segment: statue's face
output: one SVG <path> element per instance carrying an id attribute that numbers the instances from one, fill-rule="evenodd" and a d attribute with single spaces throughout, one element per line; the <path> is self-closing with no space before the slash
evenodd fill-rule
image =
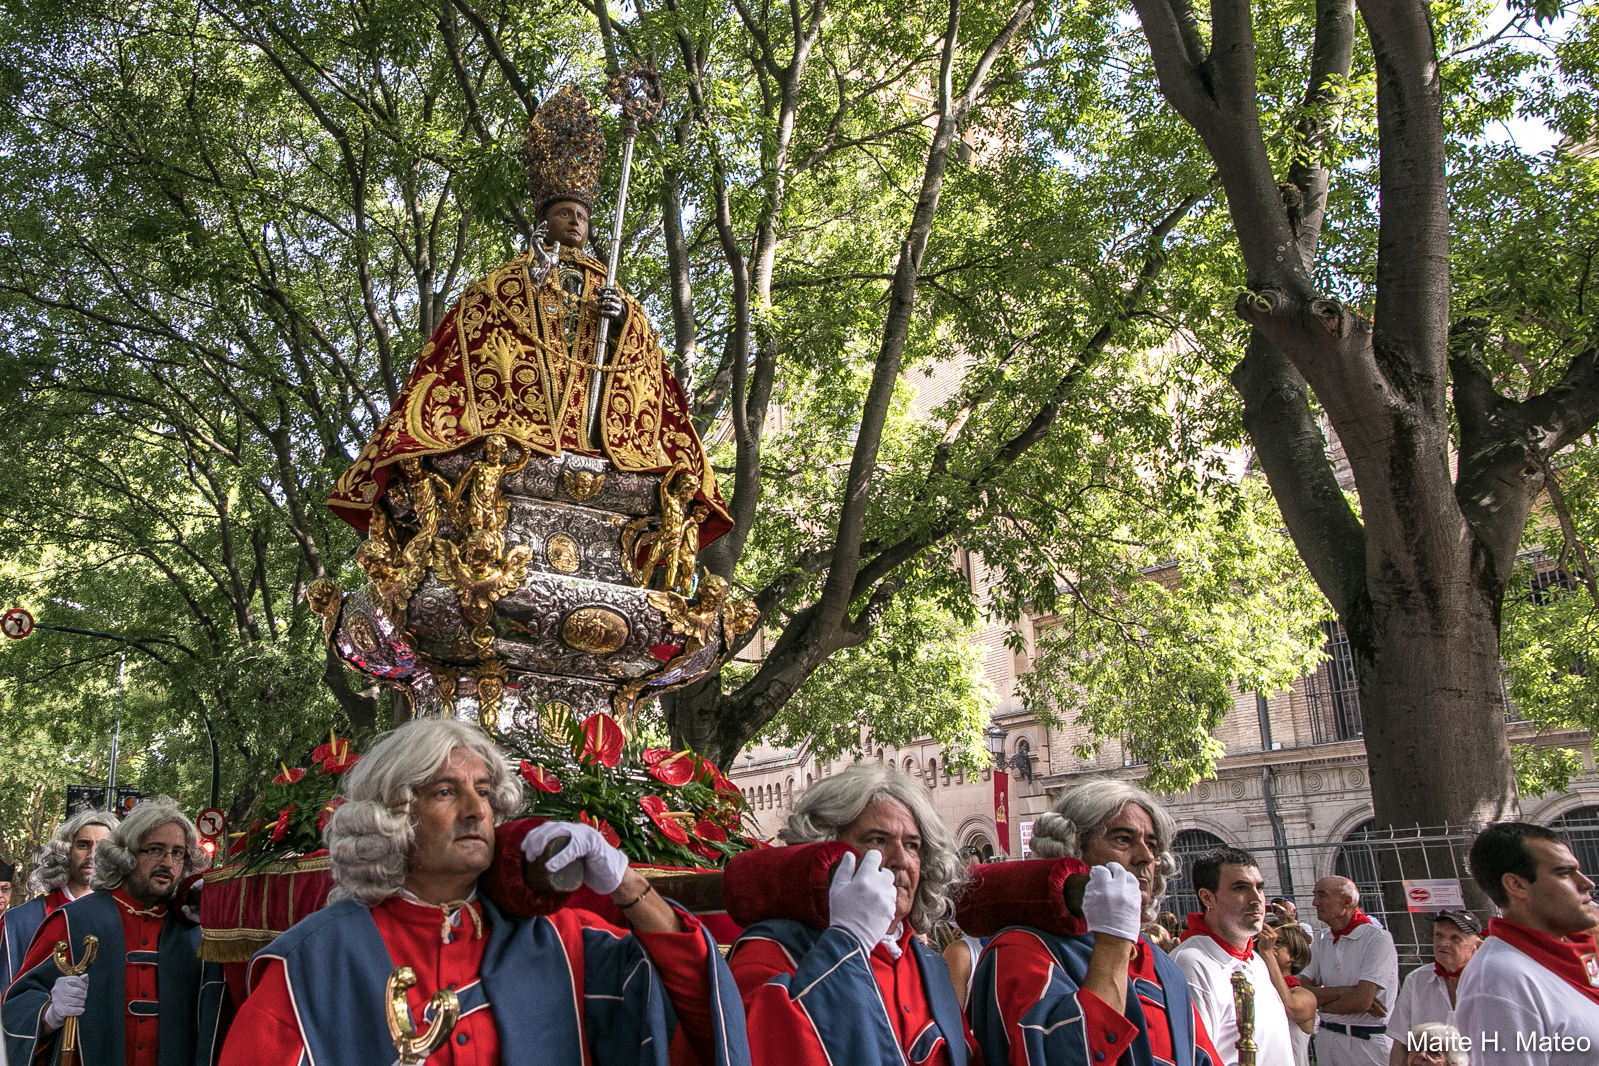
<path id="1" fill-rule="evenodd" d="M 544 220 L 547 226 L 547 240 L 569 247 L 580 247 L 589 236 L 589 210 L 579 202 L 567 200 L 554 203 L 545 211 Z"/>

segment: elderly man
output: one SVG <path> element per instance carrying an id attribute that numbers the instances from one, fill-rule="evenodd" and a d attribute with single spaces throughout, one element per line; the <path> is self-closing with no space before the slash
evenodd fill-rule
<path id="1" fill-rule="evenodd" d="M 81 1066 L 207 1066 L 215 1061 L 221 1038 L 221 1009 L 225 991 L 221 967 L 198 959 L 200 929 L 179 915 L 173 903 L 181 880 L 207 865 L 196 828 L 167 797 L 157 797 L 136 806 L 95 850 L 94 893 L 62 905 L 43 922 L 4 1001 L 3 1014 L 9 1061 L 21 1064 L 56 1055 L 65 1025 L 74 1018 Z M 74 969 L 84 963 L 86 936 L 99 940 L 94 960 L 82 975 L 63 975 L 52 955 L 59 943 L 68 945 Z"/>
<path id="2" fill-rule="evenodd" d="M 1462 1035 L 1472 1040 L 1471 1059 L 1478 1066 L 1591 1066 L 1599 1052 L 1599 955 L 1590 929 L 1599 923 L 1599 907 L 1591 897 L 1596 883 L 1583 872 L 1566 839 L 1554 830 L 1526 823 L 1502 823 L 1486 827 L 1473 842 L 1469 865 L 1475 880 L 1503 914 L 1489 922 L 1489 936 L 1460 980 L 1457 1019 Z"/>
<path id="3" fill-rule="evenodd" d="M 1188 915 L 1188 930 L 1172 957 L 1187 977 L 1195 1005 L 1224 1063 L 1237 1063 L 1240 1029 L 1233 978 L 1241 972 L 1253 990 L 1250 1018 L 1258 1066 L 1293 1066 L 1294 1053 L 1286 1009 L 1277 991 L 1264 946 L 1258 954 L 1253 939 L 1262 933 L 1265 914 L 1264 880 L 1252 854 L 1235 848 L 1219 848 L 1197 858 L 1192 867 L 1192 881 L 1203 912 Z"/>
<path id="4" fill-rule="evenodd" d="M 672 1047 L 672 1057 L 698 1055 L 701 1066 L 742 1066 L 748 1058 L 731 979 L 713 941 L 695 919 L 662 899 L 624 856 L 587 825 L 529 820 L 500 826 L 500 870 L 513 869 L 519 887 L 524 859 L 539 860 L 555 841 L 568 841 L 546 868 L 583 862 L 585 885 L 616 902 L 632 926 L 631 933 L 571 906 L 521 918 L 478 895 L 496 852 L 496 824 L 522 807 L 522 787 L 497 745 L 478 726 L 451 719 L 423 718 L 404 725 L 379 740 L 346 779 L 346 800 L 325 829 L 335 887 L 329 906 L 299 923 L 255 956 L 248 971 L 251 992 L 230 1032 L 222 1060 L 226 1066 L 292 1066 L 304 1062 L 345 1066 L 391 1066 L 395 1052 L 387 1027 L 386 981 L 397 964 L 412 967 L 416 979 L 406 998 L 419 1031 L 429 999 L 441 989 L 457 992 L 461 1015 L 446 1044 L 428 1059 L 435 1066 L 611 1066 L 666 1063 L 671 1040 L 662 984 L 688 1042 Z"/>
<path id="5" fill-rule="evenodd" d="M 1323 1025 L 1314 1037 L 1318 1066 L 1387 1066 L 1392 1043 L 1387 1034 L 1387 1014 L 1399 989 L 1398 958 L 1393 938 L 1359 908 L 1360 892 L 1352 880 L 1333 875 L 1316 881 L 1312 899 L 1318 918 L 1328 927 L 1319 932 L 1313 945 L 1311 963 L 1300 975 L 1301 983 L 1315 994 Z"/>
<path id="6" fill-rule="evenodd" d="M 965 878 L 955 842 L 927 798 L 925 786 L 888 766 L 855 765 L 808 788 L 779 835 L 790 847 L 739 857 L 739 868 L 765 870 L 769 876 L 752 878 L 777 898 L 790 888 L 805 892 L 803 881 L 774 874 L 776 867 L 816 855 L 839 862 L 827 890 L 827 902 L 812 923 L 770 918 L 751 924 L 733 947 L 728 960 L 743 998 L 756 1066 L 895 1066 L 964 1066 L 975 1059 L 975 1045 L 956 999 L 946 962 L 915 935 L 950 913 L 952 895 Z M 792 845 L 815 845 L 835 840 L 849 849 L 825 846 L 802 851 Z"/>
<path id="7" fill-rule="evenodd" d="M 1483 943 L 1481 922 L 1476 915 L 1464 910 L 1446 909 L 1432 915 L 1434 965 L 1417 968 L 1406 977 L 1388 1021 L 1388 1035 L 1395 1042 L 1389 1053 L 1389 1066 L 1404 1066 L 1408 1057 L 1406 1042 L 1408 1035 L 1415 1026 L 1425 1023 L 1454 1024 L 1458 985 L 1463 969 Z"/>
<path id="8" fill-rule="evenodd" d="M 90 881 L 94 871 L 94 854 L 96 845 L 111 834 L 119 821 L 110 811 L 97 810 L 83 812 L 65 821 L 39 851 L 29 885 L 36 897 L 11 909 L 0 920 L 0 998 L 4 995 L 11 982 L 20 971 L 23 959 L 36 931 L 48 916 L 65 903 L 91 892 Z"/>
<path id="9" fill-rule="evenodd" d="M 1157 1062 L 1188 1066 L 1224 1066 L 1197 1011 L 1181 968 L 1141 936 L 1142 925 L 1157 915 L 1168 875 L 1176 869 L 1168 848 L 1173 835 L 1172 819 L 1152 797 L 1126 782 L 1097 779 L 1063 794 L 1035 824 L 1031 848 L 1042 860 L 977 867 L 978 883 L 963 895 L 956 920 L 967 933 L 993 936 L 979 964 L 970 999 L 971 1022 L 987 1063 L 1020 1066 L 1154 1066 Z"/>

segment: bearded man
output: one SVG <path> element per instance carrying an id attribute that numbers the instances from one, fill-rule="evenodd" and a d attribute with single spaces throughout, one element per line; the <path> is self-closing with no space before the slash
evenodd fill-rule
<path id="1" fill-rule="evenodd" d="M 18 973 L 36 931 L 48 916 L 64 904 L 91 892 L 90 882 L 94 871 L 94 854 L 97 844 L 111 834 L 118 824 L 117 816 L 106 810 L 93 810 L 80 813 L 65 821 L 39 851 L 28 885 L 35 898 L 8 910 L 0 920 L 0 998 Z"/>
<path id="2" fill-rule="evenodd" d="M 68 1019 L 76 1019 L 78 1055 L 83 1066 L 210 1066 L 220 1047 L 224 983 L 221 966 L 198 959 L 200 929 L 179 914 L 175 901 L 180 883 L 209 864 L 195 827 L 167 796 L 139 803 L 95 849 L 94 893 L 65 904 L 45 919 L 27 953 L 22 970 L 5 997 L 3 1012 L 8 1057 L 12 1063 L 30 1063 L 56 1055 Z M 83 975 L 63 975 L 53 955 L 58 944 L 67 943 L 73 968 L 83 965 L 88 935 L 98 938 L 98 951 Z"/>
<path id="3" fill-rule="evenodd" d="M 965 878 L 955 842 L 927 798 L 925 786 L 890 767 L 858 764 L 812 785 L 800 798 L 780 835 L 789 847 L 747 852 L 730 861 L 722 892 L 733 919 L 749 925 L 730 951 L 729 962 L 743 1000 L 756 1066 L 904 1066 L 961 1066 L 980 1061 L 943 958 L 916 937 L 952 911 L 952 900 Z"/>
<path id="4" fill-rule="evenodd" d="M 956 921 L 968 934 L 993 937 L 979 962 L 969 1003 L 973 1029 L 988 1063 L 1018 1066 L 1156 1066 L 1224 1066 L 1198 1013 L 1183 971 L 1162 951 L 1141 936 L 1142 925 L 1156 919 L 1168 876 L 1177 869 L 1169 850 L 1174 828 L 1169 816 L 1154 798 L 1126 782 L 1098 779 L 1066 792 L 1036 822 L 1030 848 L 1042 859 L 975 867 L 976 883 L 961 898 Z"/>
<path id="5" fill-rule="evenodd" d="M 457 994 L 461 1013 L 448 1042 L 428 1060 L 435 1066 L 612 1066 L 665 1063 L 698 1061 L 705 1066 L 746 1066 L 748 1055 L 730 976 L 712 938 L 694 917 L 662 899 L 620 853 L 587 825 L 527 820 L 495 826 L 522 806 L 522 785 L 491 738 L 475 725 L 451 719 L 422 717 L 384 736 L 346 777 L 346 800 L 325 829 L 335 887 L 327 907 L 295 925 L 253 958 L 249 970 L 250 995 L 233 1024 L 222 1059 L 224 1066 L 292 1066 L 306 1061 L 344 1066 L 390 1066 L 395 1056 L 386 1021 L 385 984 L 394 966 L 411 966 L 417 980 L 406 996 L 419 1032 L 430 997 L 445 988 Z M 478 893 L 496 856 L 499 852 L 495 893 L 502 903 L 522 884 L 522 861 L 541 859 L 553 841 L 568 841 L 546 868 L 582 861 L 585 884 L 623 909 L 631 933 L 587 912 L 551 903 L 544 913 L 520 918 Z M 668 1026 L 668 1005 L 681 1029 L 675 1039 Z"/>

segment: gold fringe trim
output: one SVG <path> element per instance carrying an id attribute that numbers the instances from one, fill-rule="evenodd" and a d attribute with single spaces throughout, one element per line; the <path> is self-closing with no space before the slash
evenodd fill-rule
<path id="1" fill-rule="evenodd" d="M 278 875 L 322 871 L 331 869 L 331 857 L 326 855 L 316 857 L 296 859 L 251 867 L 241 864 L 213 868 L 205 872 L 205 880 L 208 885 L 237 879 L 242 877 L 264 875 Z"/>
<path id="2" fill-rule="evenodd" d="M 202 931 L 202 940 L 198 950 L 199 957 L 204 961 L 222 963 L 248 961 L 255 953 L 271 944 L 277 935 L 269 932 L 263 937 L 263 930 L 207 930 Z"/>

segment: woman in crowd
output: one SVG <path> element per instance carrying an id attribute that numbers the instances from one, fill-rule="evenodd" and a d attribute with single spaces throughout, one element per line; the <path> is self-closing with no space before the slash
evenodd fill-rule
<path id="1" fill-rule="evenodd" d="M 1281 924 L 1274 925 L 1270 918 L 1257 939 L 1258 947 L 1272 977 L 1273 984 L 1288 1016 L 1296 1066 L 1308 1066 L 1310 1038 L 1316 1023 L 1316 998 L 1310 991 L 1301 987 L 1296 975 L 1311 961 L 1311 941 L 1297 923 L 1287 918 L 1276 918 Z"/>

